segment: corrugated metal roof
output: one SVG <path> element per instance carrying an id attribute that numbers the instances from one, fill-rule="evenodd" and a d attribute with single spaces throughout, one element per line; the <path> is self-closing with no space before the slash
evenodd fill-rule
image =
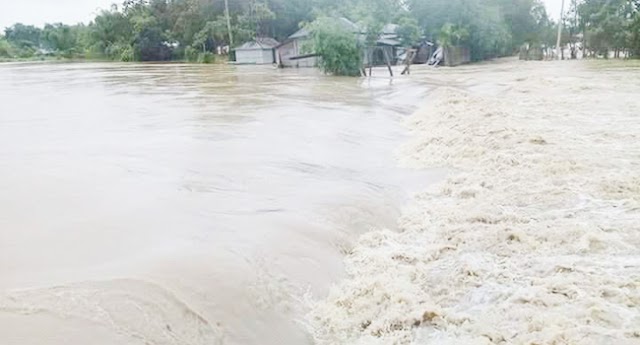
<path id="1" fill-rule="evenodd" d="M 353 33 L 358 33 L 362 30 L 354 23 L 348 19 L 344 17 L 339 17 L 341 18 L 337 18 L 337 24 L 341 26 L 344 29 L 349 31 Z M 287 38 L 288 40 L 307 37 L 311 34 L 306 28 L 302 28 Z"/>
<path id="2" fill-rule="evenodd" d="M 341 26 L 345 29 L 350 31 L 354 33 L 358 33 L 362 31 L 360 27 L 356 24 L 348 19 L 344 17 L 340 17 L 339 19 Z"/>
<path id="3" fill-rule="evenodd" d="M 303 28 L 302 28 L 287 38 L 289 39 L 292 39 L 308 37 L 310 34 L 310 33 L 307 29 Z"/>
<path id="4" fill-rule="evenodd" d="M 385 25 L 382 30 L 382 34 L 386 35 L 390 35 L 397 34 L 397 31 L 399 27 L 399 25 L 390 23 Z"/>
<path id="5" fill-rule="evenodd" d="M 401 44 L 401 42 L 395 39 L 387 38 L 382 38 L 376 41 L 377 45 L 378 44 L 393 46 L 400 46 Z"/>
<path id="6" fill-rule="evenodd" d="M 377 44 L 393 46 L 400 46 L 401 44 L 396 33 L 399 26 L 395 24 L 388 24 L 383 27 L 381 37 L 377 40 Z M 362 29 L 356 24 L 344 17 L 341 17 L 336 19 L 338 25 L 339 25 L 344 29 L 354 33 L 357 37 L 359 41 L 364 41 L 366 37 L 362 32 Z M 308 37 L 311 33 L 305 28 L 301 28 L 289 37 L 281 44 L 283 45 L 291 41 L 296 39 Z M 246 48 L 249 49 L 257 49 L 255 48 Z"/>
<path id="7" fill-rule="evenodd" d="M 253 50 L 272 49 L 279 45 L 279 42 L 272 38 L 266 37 L 262 38 L 257 38 L 256 40 L 245 43 L 239 47 L 235 48 L 235 50 Z"/>

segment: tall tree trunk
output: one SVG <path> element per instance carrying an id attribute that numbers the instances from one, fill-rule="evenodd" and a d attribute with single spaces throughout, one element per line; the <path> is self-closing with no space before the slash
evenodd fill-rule
<path id="1" fill-rule="evenodd" d="M 231 25 L 230 14 L 229 9 L 228 0 L 225 0 L 225 13 L 227 24 L 228 33 L 229 39 L 229 49 L 230 51 L 233 47 L 233 37 Z"/>
<path id="2" fill-rule="evenodd" d="M 563 18 L 564 6 L 565 0 L 562 0 L 561 10 L 560 17 L 558 24 L 558 29 L 557 44 L 556 46 L 558 59 L 562 58 L 561 57 L 561 53 L 563 54 L 561 46 L 561 39 L 563 23 Z"/>

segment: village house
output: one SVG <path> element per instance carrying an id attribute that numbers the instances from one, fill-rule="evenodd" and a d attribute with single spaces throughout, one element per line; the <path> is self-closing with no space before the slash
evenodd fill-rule
<path id="1" fill-rule="evenodd" d="M 317 66 L 318 59 L 316 55 L 311 52 L 305 51 L 305 47 L 310 39 L 310 33 L 306 28 L 302 28 L 290 36 L 276 48 L 276 56 L 277 64 L 281 67 L 313 67 Z M 359 34 L 360 30 L 358 26 L 346 18 L 339 18 L 339 24 L 347 30 L 355 34 Z"/>
<path id="2" fill-rule="evenodd" d="M 275 49 L 279 44 L 279 42 L 272 38 L 265 37 L 263 38 L 256 38 L 255 40 L 245 43 L 239 47 L 235 48 L 236 62 L 238 64 L 272 64 L 276 62 L 275 53 Z"/>
<path id="3" fill-rule="evenodd" d="M 395 24 L 388 24 L 383 27 L 382 32 L 376 43 L 376 45 L 372 47 L 367 47 L 365 51 L 364 62 L 365 66 L 371 65 L 376 66 L 387 64 L 387 60 L 391 65 L 395 65 L 398 61 L 398 56 L 405 52 L 402 46 L 397 33 L 399 26 Z"/>
<path id="4" fill-rule="evenodd" d="M 290 36 L 275 48 L 275 55 L 276 63 L 281 67 L 315 67 L 318 63 L 318 57 L 312 52 L 307 50 L 308 43 L 310 39 L 310 33 L 306 28 L 302 28 Z M 376 42 L 375 46 L 366 48 L 363 52 L 364 62 L 365 65 L 385 65 L 388 61 L 392 64 L 396 64 L 400 55 L 405 52 L 398 38 L 398 25 L 394 24 L 385 25 L 379 38 Z M 338 20 L 344 28 L 356 34 L 361 42 L 365 41 L 363 30 L 356 24 L 343 17 Z"/>
<path id="5" fill-rule="evenodd" d="M 313 54 L 303 54 L 305 44 L 309 41 L 310 35 L 309 30 L 302 28 L 290 36 L 276 48 L 276 61 L 279 67 L 313 67 L 317 65 L 317 57 Z"/>

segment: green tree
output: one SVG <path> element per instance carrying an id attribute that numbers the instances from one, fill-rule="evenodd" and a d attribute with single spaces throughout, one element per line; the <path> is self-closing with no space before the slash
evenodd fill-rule
<path id="1" fill-rule="evenodd" d="M 12 58 L 14 57 L 14 53 L 13 48 L 9 42 L 3 37 L 0 37 L 0 57 L 3 58 Z"/>
<path id="2" fill-rule="evenodd" d="M 18 23 L 10 27 L 5 29 L 5 37 L 7 41 L 18 47 L 23 48 L 27 47 L 32 48 L 38 48 L 40 44 L 41 29 L 31 25 L 26 25 Z"/>
<path id="3" fill-rule="evenodd" d="M 226 24 L 224 18 L 220 17 L 220 18 L 214 21 L 210 21 L 206 23 L 202 29 L 194 36 L 193 46 L 200 48 L 203 52 L 210 51 L 220 45 L 224 42 L 227 36 L 227 31 Z"/>
<path id="4" fill-rule="evenodd" d="M 375 45 L 385 24 L 394 23 L 399 24 L 398 33 L 403 45 L 411 46 L 423 37 L 433 41 L 439 40 L 446 44 L 464 44 L 470 46 L 473 59 L 479 60 L 513 53 L 523 43 L 551 45 L 554 24 L 550 21 L 540 0 L 234 0 L 229 2 L 231 30 L 237 44 L 262 36 L 269 36 L 283 40 L 298 29 L 300 24 L 313 22 L 316 17 L 326 24 L 326 17 L 338 18 L 347 17 L 359 24 L 358 37 L 363 45 Z M 224 0 L 126 0 L 122 4 L 101 12 L 86 26 L 48 25 L 42 30 L 32 26 L 17 24 L 7 29 L 3 51 L 18 56 L 26 57 L 37 54 L 43 47 L 64 56 L 84 55 L 91 58 L 95 57 L 119 60 L 161 60 L 186 57 L 195 61 L 202 54 L 214 52 L 217 46 L 228 44 Z M 574 44 L 579 31 L 584 33 L 588 48 L 602 53 L 609 50 L 638 52 L 638 9 L 640 0 L 572 0 L 574 4 L 573 22 L 568 22 L 566 41 Z"/>
<path id="5" fill-rule="evenodd" d="M 438 44 L 442 46 L 455 46 L 465 44 L 467 44 L 469 40 L 469 34 L 468 30 L 464 27 L 459 25 L 454 25 L 450 23 L 445 23 L 441 29 L 438 38 Z"/>
<path id="6" fill-rule="evenodd" d="M 133 29 L 132 24 L 124 14 L 118 10 L 118 6 L 114 6 L 109 10 L 105 10 L 98 14 L 94 20 L 87 28 L 88 32 L 85 37 L 85 46 L 89 53 L 89 56 L 104 57 L 117 60 L 129 60 L 133 58 L 128 53 L 132 50 L 131 45 L 133 38 Z M 121 59 L 124 55 L 125 59 Z"/>
<path id="7" fill-rule="evenodd" d="M 633 33 L 634 23 L 638 15 L 640 8 L 640 1 L 630 0 L 586 0 L 577 6 L 577 11 L 580 18 L 580 24 L 584 34 L 587 47 L 592 53 L 608 57 L 610 51 L 614 51 L 617 57 L 620 51 L 629 49 L 633 52 Z"/>
<path id="8" fill-rule="evenodd" d="M 517 47 L 526 42 L 530 43 L 542 40 L 547 32 L 548 20 L 545 9 L 539 1 L 535 0 L 432 0 L 428 1 L 418 0 L 407 0 L 406 5 L 424 29 L 427 38 L 433 41 L 444 38 L 461 41 L 455 37 L 467 31 L 468 35 L 464 41 L 470 46 L 473 60 L 479 60 L 514 53 Z"/>
<path id="9" fill-rule="evenodd" d="M 42 46 L 48 49 L 61 54 L 67 57 L 71 57 L 78 47 L 78 28 L 59 23 L 57 24 L 46 24 L 42 31 L 41 38 Z"/>
<path id="10" fill-rule="evenodd" d="M 320 58 L 319 64 L 324 73 L 341 76 L 356 76 L 360 75 L 362 64 L 362 47 L 354 34 L 348 30 L 335 19 L 327 17 L 321 17 L 312 22 L 308 27 L 312 36 L 312 42 L 313 50 Z"/>
<path id="11" fill-rule="evenodd" d="M 408 16 L 402 16 L 398 22 L 399 27 L 398 28 L 397 33 L 401 42 L 404 47 L 410 47 L 416 44 L 421 40 L 422 36 L 422 31 L 418 24 L 418 22 L 415 18 Z"/>
<path id="12" fill-rule="evenodd" d="M 224 19 L 222 17 L 215 21 L 208 21 L 205 25 L 194 37 L 193 45 L 187 48 L 186 55 L 188 61 L 197 61 L 203 63 L 212 63 L 215 59 L 212 50 L 221 45 L 227 37 L 227 27 Z"/>
<path id="13" fill-rule="evenodd" d="M 167 44 L 166 36 L 158 24 L 158 20 L 154 17 L 146 13 L 135 14 L 132 20 L 134 31 L 133 47 L 136 60 L 143 61 L 162 61 L 171 59 L 171 49 Z"/>
<path id="14" fill-rule="evenodd" d="M 630 32 L 629 43 L 629 48 L 631 56 L 635 58 L 640 58 L 640 14 L 636 13 L 629 27 Z"/>
<path id="15" fill-rule="evenodd" d="M 275 14 L 275 18 L 272 22 L 272 28 L 271 26 L 272 36 L 276 39 L 282 41 L 300 28 L 300 23 L 305 22 L 309 22 L 313 20 L 313 1 L 309 0 L 269 0 L 268 4 L 272 12 Z"/>
<path id="16" fill-rule="evenodd" d="M 401 3 L 396 0 L 357 0 L 351 6 L 347 5 L 352 16 L 357 22 L 362 29 L 365 35 L 365 44 L 368 46 L 374 46 L 379 38 L 385 25 L 391 23 L 397 16 L 401 9 Z"/>
<path id="17" fill-rule="evenodd" d="M 246 40 L 258 37 L 264 37 L 271 36 L 270 26 L 276 17 L 275 13 L 270 9 L 266 3 L 257 0 L 250 1 L 243 14 L 238 17 L 238 30 L 235 36 Z"/>
<path id="18" fill-rule="evenodd" d="M 170 30 L 170 38 L 178 42 L 180 47 L 185 48 L 192 45 L 195 35 L 202 29 L 206 22 L 202 9 L 198 0 L 178 0 L 171 2 L 168 11 Z"/>

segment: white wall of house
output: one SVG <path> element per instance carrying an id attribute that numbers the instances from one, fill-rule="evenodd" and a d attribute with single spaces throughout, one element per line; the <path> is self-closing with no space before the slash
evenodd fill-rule
<path id="1" fill-rule="evenodd" d="M 278 47 L 276 51 L 277 57 L 279 64 L 285 67 L 313 67 L 317 66 L 317 57 L 312 57 L 301 59 L 291 60 L 292 57 L 296 57 L 302 55 L 302 45 L 304 44 L 304 40 L 300 39 L 295 39 L 291 41 Z"/>
<path id="2" fill-rule="evenodd" d="M 274 63 L 273 54 L 273 50 L 269 49 L 256 49 L 246 50 L 236 50 L 236 63 L 241 64 L 270 64 Z"/>
<path id="3" fill-rule="evenodd" d="M 306 58 L 297 60 L 297 62 L 296 67 L 305 68 L 315 67 L 318 66 L 318 59 L 315 57 L 310 57 Z"/>
<path id="4" fill-rule="evenodd" d="M 295 40 L 284 44 L 277 48 L 276 52 L 279 64 L 285 67 L 295 67 L 295 61 L 289 59 L 298 55 L 296 51 L 295 44 Z"/>

